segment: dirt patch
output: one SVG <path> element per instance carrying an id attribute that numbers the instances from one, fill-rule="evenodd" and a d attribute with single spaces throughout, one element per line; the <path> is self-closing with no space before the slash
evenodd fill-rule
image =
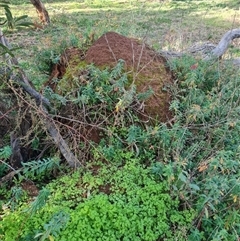
<path id="1" fill-rule="evenodd" d="M 29 180 L 26 180 L 21 183 L 21 187 L 27 192 L 29 196 L 34 197 L 38 196 L 39 192 L 38 188 L 36 186 L 33 182 Z"/>
<path id="2" fill-rule="evenodd" d="M 142 113 L 142 119 L 149 116 L 162 122 L 166 122 L 172 118 L 171 112 L 169 110 L 170 97 L 168 93 L 163 90 L 165 84 L 170 84 L 172 77 L 171 73 L 166 66 L 166 60 L 147 45 L 135 39 L 129 38 L 114 32 L 107 32 L 92 44 L 85 53 L 81 50 L 74 48 L 69 49 L 64 52 L 61 57 L 60 63 L 54 66 L 51 76 L 47 84 L 54 89 L 56 88 L 56 81 L 51 81 L 55 78 L 62 78 L 66 72 L 74 68 L 79 62 L 83 61 L 88 64 L 93 64 L 101 68 L 108 67 L 114 67 L 120 59 L 125 61 L 125 69 L 128 73 L 129 78 L 136 86 L 139 93 L 147 91 L 150 87 L 155 93 L 144 103 Z M 71 86 L 70 81 L 66 85 Z M 55 86 L 51 86 L 53 82 Z"/>
<path id="3" fill-rule="evenodd" d="M 169 110 L 170 100 L 170 95 L 163 89 L 165 85 L 171 83 L 172 76 L 170 71 L 166 68 L 166 60 L 147 45 L 138 41 L 138 40 L 126 37 L 114 32 L 108 32 L 95 41 L 85 52 L 80 49 L 72 48 L 66 50 L 62 55 L 59 63 L 54 66 L 50 79 L 46 85 L 50 86 L 59 94 L 68 94 L 71 90 L 74 94 L 74 89 L 77 89 L 79 85 L 86 85 L 91 79 L 88 75 L 87 65 L 93 64 L 101 69 L 115 67 L 119 60 L 124 60 L 124 71 L 128 74 L 129 82 L 135 84 L 138 93 L 143 93 L 152 88 L 154 94 L 143 103 L 138 103 L 137 112 L 140 119 L 147 122 L 153 118 L 152 124 L 157 122 L 155 121 L 166 122 L 172 118 L 172 114 Z M 97 118 L 88 118 L 88 111 L 70 104 L 61 108 L 61 115 L 70 117 L 64 125 L 70 127 L 79 133 L 78 141 L 86 143 L 85 152 L 88 148 L 87 143 L 89 140 L 97 143 L 101 140 L 101 132 L 98 128 L 99 122 L 105 122 Z M 70 121 L 72 115 L 76 120 L 81 120 L 82 124 Z M 66 131 L 63 127 L 62 136 L 68 136 L 69 128 Z M 61 79 L 60 81 L 56 81 L 56 78 Z M 72 136 L 76 136 L 73 132 Z"/>
<path id="4" fill-rule="evenodd" d="M 125 64 L 125 68 L 129 73 L 137 87 L 137 92 L 143 92 L 151 88 L 154 92 L 153 96 L 145 103 L 145 113 L 155 118 L 157 117 L 160 121 L 166 122 L 171 116 L 169 108 L 170 97 L 167 92 L 163 91 L 163 88 L 166 83 L 170 83 L 172 77 L 170 72 L 166 69 L 166 60 L 162 57 L 158 55 L 155 51 L 145 44 L 141 43 L 137 40 L 123 36 L 114 32 L 108 32 L 102 36 L 90 47 L 86 53 L 85 60 L 88 64 L 93 63 L 97 66 L 104 67 L 108 66 L 112 67 L 115 66 L 120 59 L 124 60 Z"/>
<path id="5" fill-rule="evenodd" d="M 48 86 L 52 88 L 55 92 L 57 84 L 58 83 L 54 80 L 57 79 L 61 79 L 66 73 L 68 66 L 76 66 L 80 61 L 84 60 L 84 55 L 85 57 L 84 51 L 81 50 L 81 49 L 73 47 L 73 48 L 66 49 L 61 55 L 59 62 L 59 63 L 53 65 L 52 68 L 51 74 L 48 81 L 44 86 Z"/>

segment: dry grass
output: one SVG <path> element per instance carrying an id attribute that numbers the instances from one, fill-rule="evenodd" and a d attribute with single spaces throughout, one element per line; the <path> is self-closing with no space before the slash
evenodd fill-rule
<path id="1" fill-rule="evenodd" d="M 136 0 L 128 1 L 124 0 L 118 1 L 95 0 L 69 1 L 51 1 L 44 1 L 51 18 L 52 24 L 47 28 L 43 30 L 24 30 L 12 33 L 6 33 L 13 45 L 21 48 L 17 53 L 23 68 L 29 73 L 31 78 L 40 79 L 46 79 L 47 75 L 39 72 L 37 66 L 40 64 L 38 58 L 39 53 L 43 50 L 50 49 L 54 50 L 63 48 L 67 45 L 78 45 L 85 41 L 88 36 L 94 32 L 95 38 L 108 31 L 114 31 L 127 36 L 143 39 L 157 50 L 163 49 L 168 50 L 180 51 L 198 42 L 210 41 L 216 43 L 227 30 L 234 28 L 238 28 L 240 23 L 240 14 L 238 0 L 217 0 L 213 2 L 208 0 L 196 1 L 164 1 L 162 2 L 154 0 L 150 1 L 140 1 Z M 38 22 L 36 11 L 30 3 L 21 4 L 22 0 L 18 0 L 17 3 L 22 5 L 12 5 L 12 11 L 14 16 L 20 16 L 27 13 L 33 22 Z M 235 41 L 231 52 L 238 54 L 239 41 Z"/>

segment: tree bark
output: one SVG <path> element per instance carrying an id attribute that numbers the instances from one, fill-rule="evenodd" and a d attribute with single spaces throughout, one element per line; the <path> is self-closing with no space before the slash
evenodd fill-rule
<path id="1" fill-rule="evenodd" d="M 46 25 L 50 24 L 50 18 L 48 13 L 44 5 L 41 1 L 42 0 L 30 0 L 31 2 L 34 6 L 35 7 L 39 17 L 42 23 L 42 24 Z"/>

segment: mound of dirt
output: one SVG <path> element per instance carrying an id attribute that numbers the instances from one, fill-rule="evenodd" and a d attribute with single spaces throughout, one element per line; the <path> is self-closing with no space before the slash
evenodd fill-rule
<path id="1" fill-rule="evenodd" d="M 171 73 L 166 66 L 166 60 L 147 45 L 135 39 L 129 38 L 114 32 L 107 32 L 92 44 L 85 53 L 82 50 L 74 48 L 68 49 L 62 54 L 60 63 L 54 66 L 52 73 L 47 85 L 55 89 L 56 81 L 50 81 L 54 78 L 62 78 L 67 71 L 74 69 L 74 66 L 83 61 L 87 64 L 93 64 L 100 68 L 109 67 L 114 67 L 120 59 L 125 61 L 125 69 L 128 73 L 129 79 L 136 85 L 138 93 L 144 92 L 151 88 L 155 93 L 145 102 L 142 118 L 145 116 L 150 116 L 156 118 L 160 121 L 165 122 L 171 119 L 171 113 L 169 110 L 170 97 L 168 93 L 163 90 L 164 85 L 170 83 L 172 77 Z M 67 86 L 71 86 L 69 82 Z"/>
<path id="2" fill-rule="evenodd" d="M 150 87 L 154 92 L 153 96 L 148 99 L 145 104 L 145 113 L 155 118 L 157 117 L 160 121 L 165 122 L 170 119 L 171 115 L 169 108 L 170 96 L 163 89 L 164 85 L 170 82 L 172 77 L 170 71 L 167 70 L 166 65 L 166 60 L 147 45 L 131 38 L 129 38 L 114 32 L 108 32 L 95 41 L 86 53 L 85 60 L 88 64 L 93 63 L 97 66 L 102 67 L 110 66 L 111 67 L 115 66 L 120 59 L 125 60 L 125 67 L 135 84 L 138 92 L 142 92 L 147 91 Z"/>
<path id="3" fill-rule="evenodd" d="M 59 63 L 53 65 L 52 68 L 51 74 L 47 83 L 44 84 L 44 86 L 48 86 L 54 90 L 55 91 L 57 86 L 57 82 L 53 80 L 56 79 L 60 79 L 65 75 L 67 67 L 70 66 L 77 66 L 80 61 L 84 60 L 84 51 L 78 48 L 74 47 L 66 49 L 63 53 L 62 53 L 60 58 Z"/>

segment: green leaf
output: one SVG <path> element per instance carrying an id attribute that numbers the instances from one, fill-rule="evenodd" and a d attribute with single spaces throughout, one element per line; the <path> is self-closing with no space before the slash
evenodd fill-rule
<path id="1" fill-rule="evenodd" d="M 29 22 L 24 22 L 22 23 L 16 23 L 15 28 L 18 29 L 25 27 L 29 27 L 35 25 L 33 23 Z"/>
<path id="2" fill-rule="evenodd" d="M 7 20 L 6 20 L 2 23 L 0 23 L 0 25 L 3 25 L 7 23 Z"/>
<path id="3" fill-rule="evenodd" d="M 31 218 L 35 213 L 36 215 L 36 212 L 44 207 L 47 201 L 50 194 L 50 191 L 48 189 L 44 188 L 39 192 L 39 194 L 35 200 L 28 206 L 30 207 L 24 210 L 24 211 L 30 214 Z"/>
<path id="4" fill-rule="evenodd" d="M 209 215 L 208 209 L 205 207 L 204 210 L 206 218 L 208 219 Z"/>
<path id="5" fill-rule="evenodd" d="M 5 8 L 5 14 L 8 20 L 8 21 L 12 21 L 13 19 L 13 18 L 10 8 Z"/>
<path id="6" fill-rule="evenodd" d="M 20 20 L 28 18 L 28 15 L 22 15 L 22 16 L 15 18 L 14 17 L 15 22 L 20 21 Z"/>
<path id="7" fill-rule="evenodd" d="M 14 54 L 12 52 L 12 50 L 11 50 L 1 43 L 0 44 L 0 48 L 2 48 L 5 52 L 2 53 L 2 55 L 6 53 L 7 53 L 12 57 L 14 57 Z"/>
<path id="8" fill-rule="evenodd" d="M 194 184 L 189 184 L 189 187 L 194 190 L 199 191 L 200 189 L 198 185 Z"/>
<path id="9" fill-rule="evenodd" d="M 10 146 L 6 146 L 0 149 L 0 158 L 5 159 L 5 160 L 9 158 L 11 156 L 12 152 L 12 150 Z"/>
<path id="10" fill-rule="evenodd" d="M 3 7 L 5 9 L 10 8 L 9 5 L 5 4 L 0 4 L 0 7 Z"/>
<path id="11" fill-rule="evenodd" d="M 179 178 L 182 182 L 187 183 L 187 177 L 182 173 L 180 173 L 179 176 Z"/>

